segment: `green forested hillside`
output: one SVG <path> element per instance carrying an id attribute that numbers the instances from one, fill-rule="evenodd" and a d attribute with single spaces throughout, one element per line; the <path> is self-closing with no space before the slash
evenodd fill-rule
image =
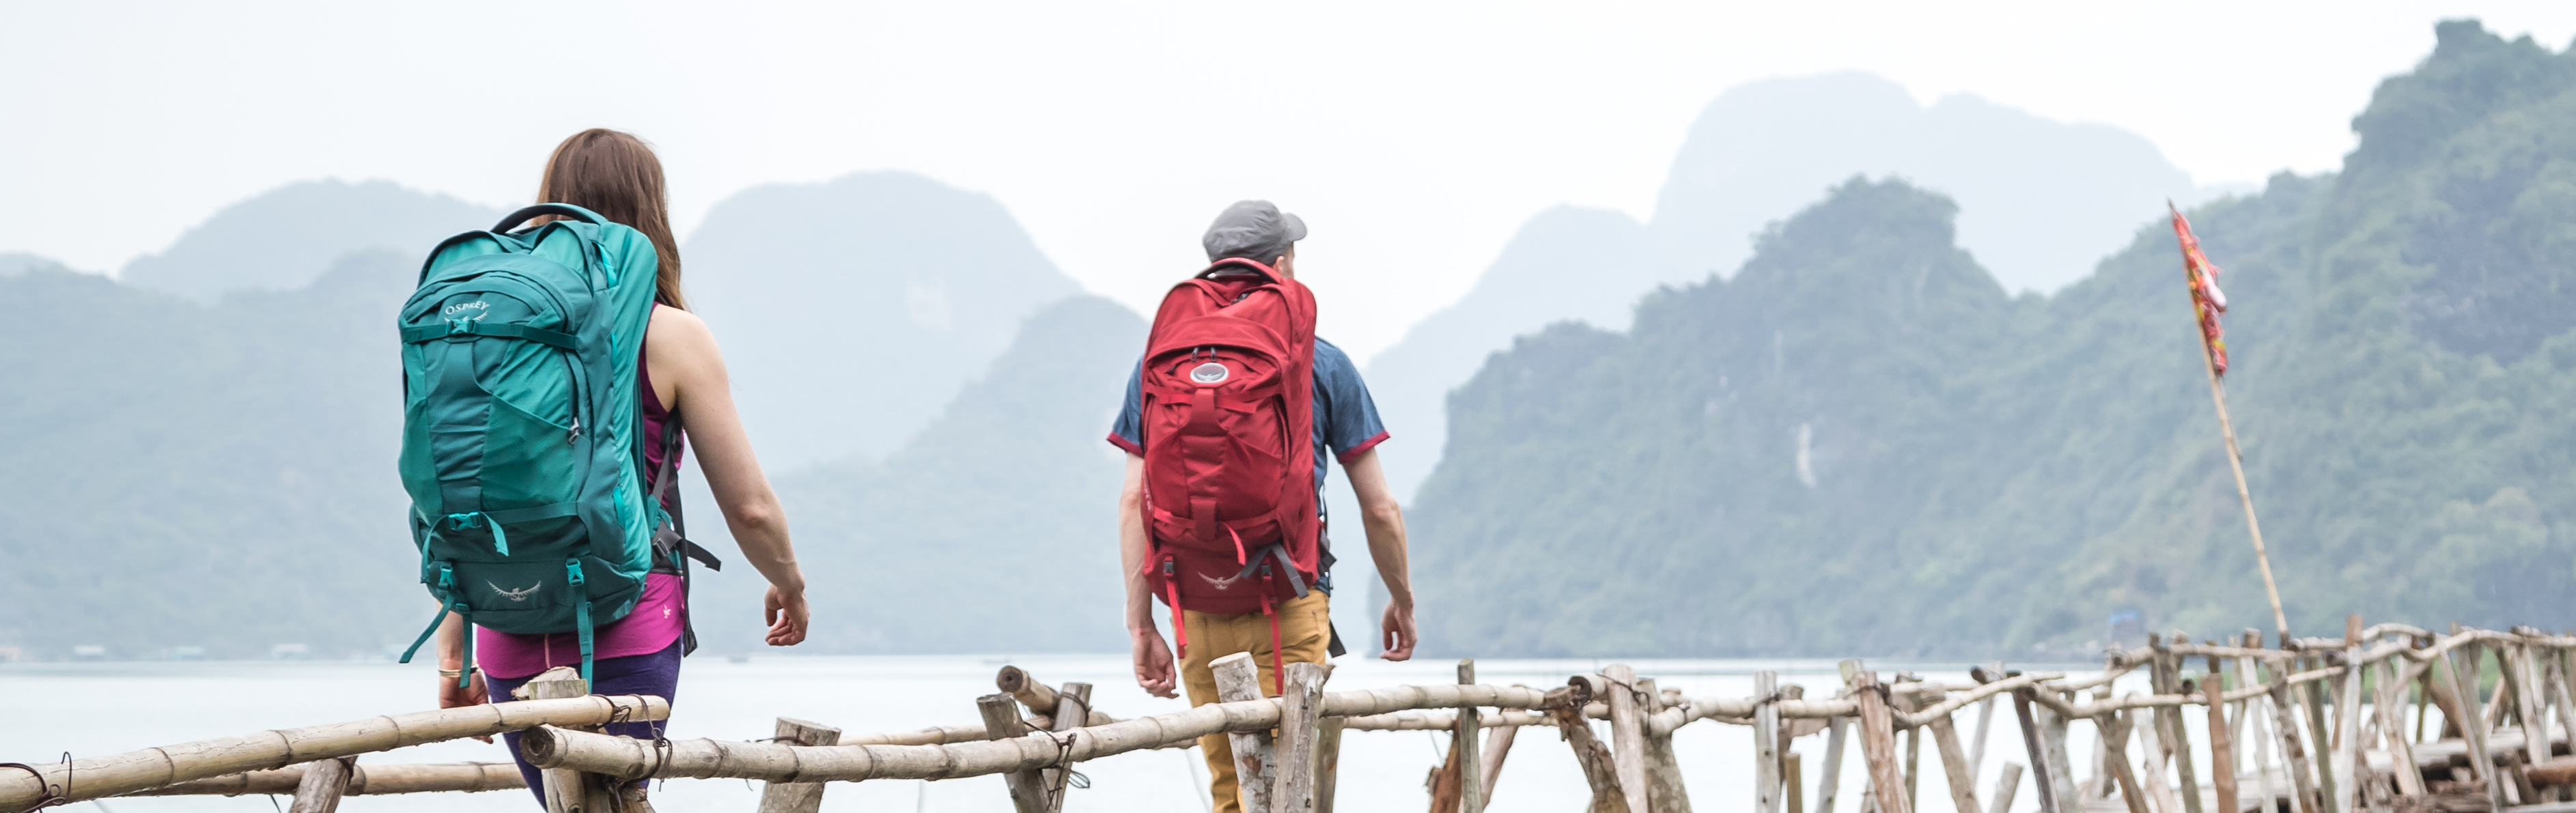
<path id="1" fill-rule="evenodd" d="M 429 603 L 408 575 L 414 561 L 402 528 L 403 498 L 392 467 L 401 420 L 389 317 L 408 293 L 418 265 L 403 254 L 373 252 L 348 255 L 308 286 L 289 292 L 235 291 L 210 306 L 56 268 L 0 278 L 0 462 L 0 635 L 0 645 L 23 645 L 33 657 L 59 657 L 75 644 L 101 644 L 115 657 L 148 657 L 174 646 L 201 646 L 214 656 L 261 656 L 275 643 L 304 643 L 323 653 L 375 649 L 425 622 Z"/>
<path id="2" fill-rule="evenodd" d="M 1428 642 L 1438 651 L 1533 654 L 1937 653 L 1967 655 L 2085 654 L 2114 610 L 2142 609 L 2153 628 L 2215 633 L 2270 624 L 2196 352 L 2173 239 L 2159 222 L 2083 281 L 2052 297 L 2010 297 L 1955 243 L 1950 202 L 1897 181 L 1853 181 L 1760 238 L 1756 255 L 1733 275 L 1649 296 L 1626 335 L 1564 325 L 1520 340 L 1452 396 L 1449 451 L 1412 512 Z M 2193 217 L 2232 297 L 2230 401 L 2294 630 L 2332 634 L 2347 611 L 2414 623 L 2569 624 L 2576 610 L 2576 386 L 2576 58 L 2460 23 L 2442 25 L 2437 49 L 2415 72 L 2387 80 L 2354 125 L 2362 141 L 2336 176 L 2275 178 L 2263 192 L 2202 207 Z M 2141 222 L 2157 216 L 2161 201 L 2138 201 Z"/>
<path id="3" fill-rule="evenodd" d="M 1145 321 L 1116 302 L 1078 295 L 1041 309 L 1021 323 L 1014 341 L 925 428 L 880 462 L 860 455 L 779 478 L 777 485 L 811 589 L 814 638 L 800 650 L 825 653 L 1117 651 L 1124 643 L 1115 528 L 1123 455 L 1102 440 L 1144 337 Z M 757 647 L 759 595 L 765 584 L 747 566 L 704 577 L 698 586 L 700 630 L 719 652 Z M 693 537 L 724 539 L 711 504 L 700 500 Z"/>

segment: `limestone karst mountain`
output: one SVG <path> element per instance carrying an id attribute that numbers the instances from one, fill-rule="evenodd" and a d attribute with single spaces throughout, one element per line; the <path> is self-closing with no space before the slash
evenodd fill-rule
<path id="1" fill-rule="evenodd" d="M 883 455 L 931 421 L 960 388 L 1008 345 L 1024 316 L 1080 290 L 1035 245 L 999 201 L 910 173 L 858 173 L 825 183 L 767 185 L 743 191 L 716 205 L 684 245 L 687 295 L 727 350 L 738 400 L 766 468 L 778 473 L 851 455 Z"/>
<path id="2" fill-rule="evenodd" d="M 212 303 L 224 292 L 245 289 L 281 291 L 299 288 L 319 277 L 339 259 L 354 252 L 380 250 L 419 256 L 448 235 L 491 226 L 506 212 L 445 196 L 414 191 L 385 181 L 316 180 L 290 184 L 230 205 L 180 236 L 167 250 L 131 260 L 117 276 L 129 284 Z"/>
<path id="3" fill-rule="evenodd" d="M 1439 652 L 1716 655 L 1857 651 L 1974 657 L 2090 654 L 2114 611 L 2142 611 L 2148 628 L 2230 632 L 2270 617 L 2217 434 L 2169 229 L 2151 221 L 2091 276 L 2052 295 L 2012 297 L 1962 244 L 1969 206 L 1900 181 L 1855 180 L 1763 236 L 1753 257 L 1734 274 L 1648 296 L 1626 334 L 1569 324 L 1519 339 L 1453 396 L 1450 454 L 1419 494 L 1414 516 L 1427 639 Z M 2576 272 L 2565 251 L 2576 210 L 2576 56 L 2458 22 L 2440 25 L 2437 50 L 2412 72 L 2387 79 L 2354 125 L 2361 142 L 2334 176 L 2276 176 L 2263 191 L 2192 210 L 2210 256 L 2227 269 L 2230 405 L 2293 631 L 2332 635 L 2347 612 L 2388 619 L 2565 625 L 2576 617 L 2557 597 L 2576 587 L 2575 486 L 2576 311 L 2566 306 Z M 2355 590 L 2349 573 L 2373 573 L 2374 590 Z"/>
<path id="4" fill-rule="evenodd" d="M 1703 111 L 1676 157 L 1649 224 L 1612 212 L 1560 209 L 1535 215 L 1460 301 L 1415 325 L 1400 342 L 1370 359 L 1367 371 L 1392 429 L 1416 443 L 1387 453 L 1390 480 L 1408 498 L 1437 461 L 1446 429 L 1443 398 L 1512 338 L 1564 319 L 1624 330 L 1632 306 L 1656 285 L 1694 283 L 1737 267 L 1766 223 L 1783 219 L 1850 176 L 1899 177 L 1957 201 L 1959 242 L 2011 292 L 2055 290 L 2085 276 L 2170 198 L 2187 204 L 2210 196 L 2140 136 L 2108 126 L 2056 122 L 1968 95 L 1949 96 L 1925 107 L 1894 82 L 1868 74 L 1849 73 L 1754 82 L 1724 92 Z"/>

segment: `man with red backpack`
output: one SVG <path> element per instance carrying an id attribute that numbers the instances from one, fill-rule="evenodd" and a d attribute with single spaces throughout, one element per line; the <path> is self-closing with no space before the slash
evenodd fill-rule
<path id="1" fill-rule="evenodd" d="M 1159 311 L 1109 441 L 1128 453 L 1119 530 L 1134 667 L 1140 685 L 1155 696 L 1172 697 L 1177 677 L 1196 706 L 1218 700 L 1211 661 L 1238 652 L 1253 656 L 1265 694 L 1278 695 L 1285 662 L 1321 663 L 1344 650 L 1329 618 L 1331 554 L 1321 504 L 1328 449 L 1339 459 L 1359 501 L 1368 547 L 1392 599 L 1381 617 L 1382 659 L 1406 661 L 1416 642 L 1403 519 L 1373 449 L 1388 437 L 1356 368 L 1343 352 L 1316 336 L 1313 294 L 1294 279 L 1295 242 L 1307 233 L 1301 220 L 1264 201 L 1242 201 L 1224 210 L 1202 238 L 1212 265 L 1171 289 Z M 1240 813 L 1239 788 L 1228 738 L 1220 734 L 1201 738 L 1217 812 Z M 1179 645 L 1179 672 L 1153 617 L 1156 598 L 1168 605 Z"/>

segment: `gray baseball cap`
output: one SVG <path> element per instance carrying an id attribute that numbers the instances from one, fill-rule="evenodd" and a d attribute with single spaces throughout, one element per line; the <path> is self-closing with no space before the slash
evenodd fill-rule
<path id="1" fill-rule="evenodd" d="M 1210 261 L 1238 257 L 1268 263 L 1287 252 L 1291 244 L 1306 237 L 1308 229 L 1298 216 L 1280 211 L 1271 202 L 1263 200 L 1244 200 L 1231 205 L 1215 219 L 1203 236 L 1202 243 Z"/>

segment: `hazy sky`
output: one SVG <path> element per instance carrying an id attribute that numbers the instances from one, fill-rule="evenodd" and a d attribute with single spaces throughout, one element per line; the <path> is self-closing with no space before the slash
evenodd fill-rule
<path id="1" fill-rule="evenodd" d="M 617 3 L 0 3 L 0 244 L 0 251 L 28 250 L 101 271 L 160 248 L 221 205 L 297 179 L 384 179 L 498 206 L 526 201 L 546 149 L 583 126 L 628 128 L 656 143 L 669 167 L 683 237 L 711 204 L 752 184 L 822 180 L 857 170 L 904 169 L 995 195 L 1017 215 L 1047 253 L 1088 287 L 1141 308 L 1200 261 L 1195 236 L 1217 209 L 1240 197 L 1271 197 L 1312 224 L 1299 267 L 1323 298 L 1324 332 L 1362 356 L 1393 342 L 1414 319 L 1454 299 L 1529 214 L 1565 202 L 1648 214 L 1668 163 L 1696 112 L 1723 88 L 1758 78 L 1857 69 L 1892 77 L 1925 101 L 1963 91 L 2059 120 L 2103 122 L 2143 133 L 2200 182 L 2254 181 L 2278 169 L 2329 170 L 2352 144 L 2348 124 L 2380 77 L 2407 69 L 2431 48 L 2433 21 L 2467 15 L 2562 48 L 2576 29 L 2576 2 L 2023 2 L 1511 3 Z"/>

